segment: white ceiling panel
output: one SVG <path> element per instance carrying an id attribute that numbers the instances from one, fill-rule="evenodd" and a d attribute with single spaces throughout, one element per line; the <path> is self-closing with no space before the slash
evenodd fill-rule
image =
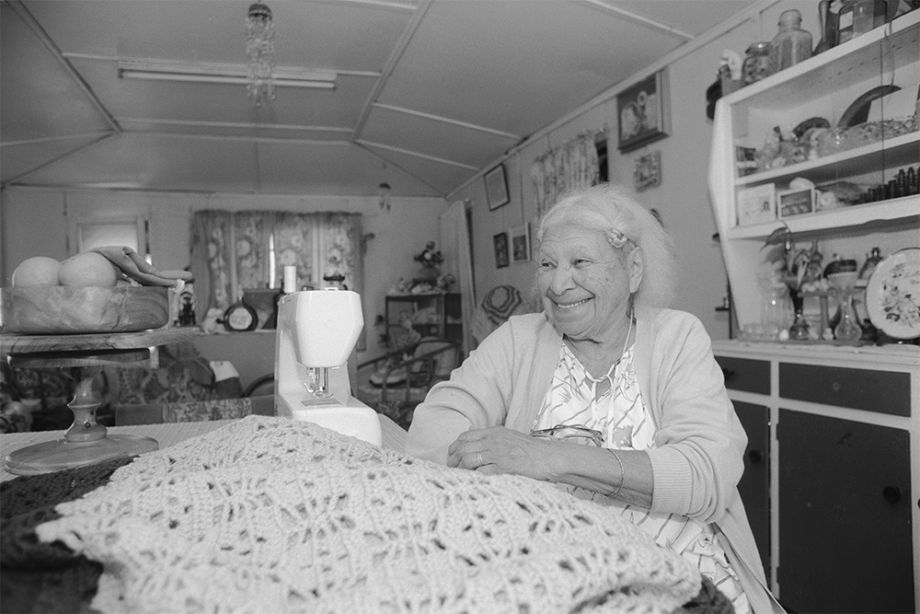
<path id="1" fill-rule="evenodd" d="M 335 90 L 276 88 L 276 99 L 256 109 L 241 85 L 120 79 L 117 62 L 127 60 L 245 65 L 244 22 L 249 0 L 0 0 L 0 104 L 0 180 L 4 185 L 133 187 L 142 189 L 294 194 L 374 195 L 380 183 L 388 182 L 397 196 L 447 195 L 512 147 L 736 13 L 764 0 L 267 0 L 274 16 L 277 67 L 338 72 Z"/>

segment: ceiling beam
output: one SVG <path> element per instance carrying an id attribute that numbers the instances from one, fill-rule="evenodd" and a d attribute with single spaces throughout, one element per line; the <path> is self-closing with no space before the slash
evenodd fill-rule
<path id="1" fill-rule="evenodd" d="M 377 8 L 391 9 L 401 11 L 410 12 L 415 10 L 416 6 L 413 4 L 401 2 L 378 0 L 313 0 L 317 2 L 324 2 L 332 4 L 354 4 Z"/>
<path id="2" fill-rule="evenodd" d="M 285 132 L 323 132 L 342 133 L 343 139 L 352 133 L 351 128 L 318 126 L 302 126 L 286 124 L 267 124 L 243 122 L 217 122 L 198 120 L 185 120 L 119 117 L 119 121 L 129 127 L 126 132 L 134 133 L 165 134 L 169 131 L 158 132 L 154 130 L 130 129 L 130 125 L 146 124 L 156 126 L 162 126 L 218 128 L 250 130 L 275 130 Z M 324 142 L 318 139 L 307 139 L 276 137 L 277 140 Z M 247 135 L 238 135 L 238 138 L 260 138 Z M 183 135 L 194 136 L 184 131 Z M 348 142 L 348 139 L 337 142 Z"/>
<path id="3" fill-rule="evenodd" d="M 82 139 L 90 137 L 103 137 L 111 135 L 113 132 L 106 131 L 104 132 L 98 132 L 82 133 L 38 138 L 15 141 L 5 141 L 0 144 L 0 148 L 21 145 L 33 145 L 45 143 L 49 143 L 78 139 Z"/>
<path id="4" fill-rule="evenodd" d="M 458 162 L 418 152 L 376 142 L 359 139 L 354 142 L 365 147 L 374 147 L 385 150 L 403 154 L 418 158 L 436 162 L 443 164 L 457 167 L 475 171 L 479 170 L 479 167 L 473 166 Z"/>
<path id="5" fill-rule="evenodd" d="M 377 102 L 379 97 L 422 22 L 433 0 L 421 0 L 416 10 L 395 46 L 393 52 L 388 58 L 380 79 L 376 83 L 362 109 L 354 128 L 353 140 L 359 141 L 369 117 L 373 104 Z"/>
<path id="6" fill-rule="evenodd" d="M 48 49 L 78 86 L 101 115 L 114 133 L 121 133 L 121 128 L 118 123 L 71 63 L 63 54 L 61 50 L 54 42 L 50 36 L 38 22 L 32 14 L 24 5 L 21 0 L 8 0 L 8 5 L 17 15 L 33 32 L 41 43 Z"/>
<path id="7" fill-rule="evenodd" d="M 632 12 L 617 6 L 611 5 L 602 0 L 575 0 L 614 14 L 630 21 L 659 32 L 689 41 L 694 39 L 694 35 L 683 31 L 675 27 Z"/>
<path id="8" fill-rule="evenodd" d="M 385 169 L 387 165 L 392 166 L 430 188 L 442 197 L 446 196 L 444 191 L 431 183 L 426 179 L 397 163 L 384 157 L 377 151 L 359 142 L 355 142 L 354 145 L 365 151 L 370 155 L 378 159 L 384 164 Z"/>
<path id="9" fill-rule="evenodd" d="M 498 130 L 475 124 L 410 109 L 393 105 L 376 102 L 371 105 L 377 108 L 388 110 L 399 113 L 432 120 L 438 122 L 445 123 L 510 139 L 516 142 L 522 138 L 518 135 Z"/>
<path id="10" fill-rule="evenodd" d="M 110 132 L 104 134 L 93 140 L 58 155 L 22 173 L 3 182 L 3 186 L 15 184 L 25 177 L 79 151 L 97 144 L 102 141 L 114 136 L 115 132 Z"/>

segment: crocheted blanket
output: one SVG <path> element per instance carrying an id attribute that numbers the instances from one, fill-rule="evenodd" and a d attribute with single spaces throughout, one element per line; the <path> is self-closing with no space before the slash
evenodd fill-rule
<path id="1" fill-rule="evenodd" d="M 698 594 L 702 583 L 698 572 L 680 557 L 657 546 L 636 527 L 597 504 L 576 499 L 551 485 L 518 476 L 488 476 L 420 461 L 310 424 L 252 415 L 213 432 L 143 456 L 114 472 L 106 485 L 56 508 L 61 517 L 39 525 L 36 531 L 43 543 L 57 540 L 105 567 L 92 607 L 105 612 L 563 612 L 567 611 L 672 612 Z"/>

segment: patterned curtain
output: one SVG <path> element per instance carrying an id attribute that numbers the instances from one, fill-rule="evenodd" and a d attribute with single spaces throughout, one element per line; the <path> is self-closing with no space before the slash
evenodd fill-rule
<path id="1" fill-rule="evenodd" d="M 595 185 L 599 180 L 599 160 L 596 143 L 597 138 L 606 138 L 606 133 L 596 134 L 592 132 L 580 135 L 568 142 L 547 152 L 535 160 L 531 167 L 531 177 L 537 202 L 537 212 L 539 218 L 566 192 Z"/>
<path id="2" fill-rule="evenodd" d="M 360 293 L 363 283 L 363 266 L 360 246 L 362 234 L 361 215 L 348 213 L 302 213 L 271 211 L 250 211 L 232 212 L 217 210 L 195 212 L 192 222 L 192 272 L 196 279 L 195 288 L 199 306 L 198 315 L 201 320 L 210 308 L 224 309 L 241 298 L 244 288 L 281 288 L 284 265 L 297 266 L 297 288 L 321 288 L 324 276 L 339 274 L 344 275 L 347 288 Z M 272 253 L 274 257 L 274 274 L 272 280 L 271 263 Z"/>
<path id="3" fill-rule="evenodd" d="M 224 211 L 211 210 L 196 213 L 192 219 L 191 240 L 191 270 L 195 279 L 195 292 L 199 307 L 196 314 L 199 320 L 203 319 L 209 307 L 221 307 L 221 312 L 232 303 L 232 264 L 233 260 L 232 225 L 232 213 Z"/>
<path id="4" fill-rule="evenodd" d="M 297 267 L 296 289 L 318 287 L 318 282 L 322 279 L 314 277 L 314 222 L 316 214 L 308 214 L 284 212 L 277 215 L 274 233 L 276 264 L 275 276 L 273 287 L 282 287 L 283 273 L 283 267 L 293 265 Z"/>

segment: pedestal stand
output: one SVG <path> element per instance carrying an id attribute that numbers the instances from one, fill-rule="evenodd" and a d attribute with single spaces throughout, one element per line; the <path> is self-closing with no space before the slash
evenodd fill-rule
<path id="1" fill-rule="evenodd" d="M 92 464 L 111 459 L 132 456 L 158 449 L 158 442 L 152 438 L 121 434 L 109 435 L 105 426 L 96 422 L 96 411 L 103 401 L 93 387 L 94 379 L 103 366 L 128 362 L 149 361 L 151 354 L 150 348 L 190 336 L 190 331 L 177 332 L 174 328 L 140 333 L 130 333 L 50 336 L 0 336 L 0 348 L 12 366 L 32 368 L 77 368 L 79 375 L 74 397 L 68 405 L 74 416 L 74 421 L 61 440 L 36 444 L 12 452 L 4 459 L 7 471 L 20 475 L 34 475 Z"/>

